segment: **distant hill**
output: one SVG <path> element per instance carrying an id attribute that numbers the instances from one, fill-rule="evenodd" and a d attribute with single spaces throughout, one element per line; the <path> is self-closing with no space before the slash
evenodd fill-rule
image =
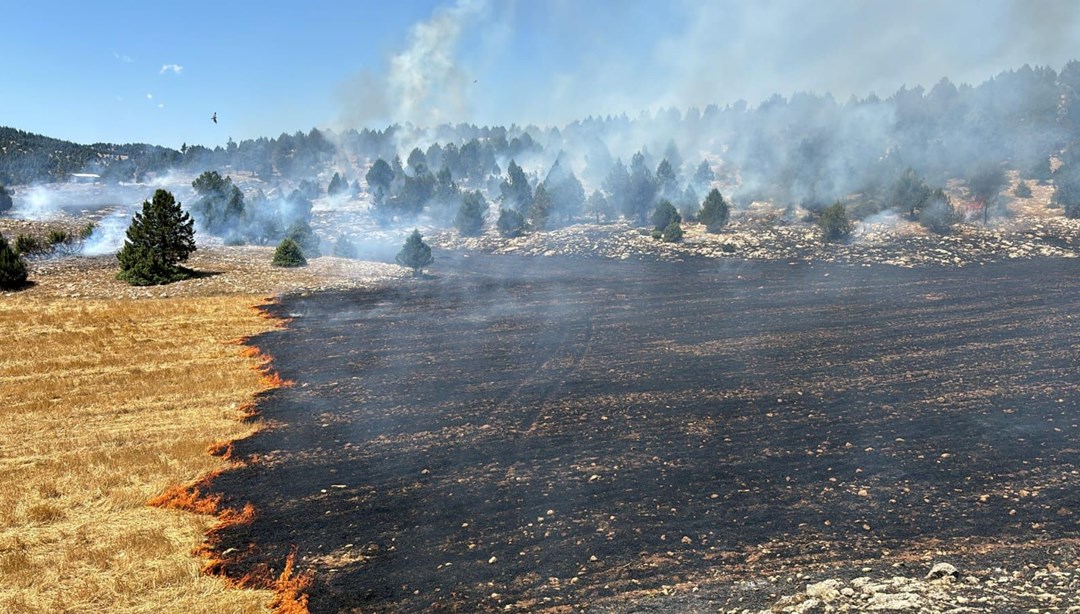
<path id="1" fill-rule="evenodd" d="M 96 173 L 110 179 L 131 181 L 147 171 L 161 170 L 176 165 L 181 159 L 181 152 L 168 148 L 144 144 L 130 144 L 120 145 L 101 143 L 83 145 L 7 127 L 0 127 L 0 184 L 26 184 L 47 181 L 60 181 L 69 177 L 71 173 L 82 172 Z"/>

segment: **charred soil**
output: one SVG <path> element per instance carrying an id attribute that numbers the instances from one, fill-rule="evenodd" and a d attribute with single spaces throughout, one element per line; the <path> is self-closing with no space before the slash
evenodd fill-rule
<path id="1" fill-rule="evenodd" d="M 915 552 L 1051 542 L 1080 536 L 1077 462 L 1080 319 L 1080 259 L 1027 260 L 957 269 L 697 260 L 678 263 L 613 261 L 596 258 L 445 257 L 428 278 L 390 288 L 293 295 L 268 308 L 291 324 L 254 340 L 294 386 L 269 392 L 259 403 L 268 428 L 235 444 L 234 457 L 257 461 L 221 475 L 211 484 L 227 505 L 252 503 L 259 512 L 253 522 L 221 533 L 219 547 L 236 559 L 229 572 L 240 574 L 283 559 L 295 548 L 298 568 L 314 571 L 311 611 L 461 611 L 562 608 L 703 580 L 735 583 L 778 568 L 876 561 Z"/>

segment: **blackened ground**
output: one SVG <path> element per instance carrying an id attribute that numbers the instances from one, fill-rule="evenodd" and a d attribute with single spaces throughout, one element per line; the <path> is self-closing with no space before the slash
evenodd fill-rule
<path id="1" fill-rule="evenodd" d="M 728 262 L 634 263 L 584 259 L 446 256 L 431 277 L 384 290 L 288 297 L 274 311 L 294 318 L 287 329 L 255 340 L 294 387 L 273 392 L 260 403 L 272 427 L 237 446 L 237 453 L 260 459 L 214 482 L 231 503 L 253 502 L 260 513 L 253 525 L 227 533 L 221 547 L 246 552 L 234 574 L 262 561 L 277 566 L 294 546 L 304 567 L 315 570 L 312 611 L 468 611 L 589 604 L 613 595 L 706 577 L 739 576 L 770 565 L 869 559 L 922 544 L 1027 542 L 1080 535 L 1078 392 L 1080 375 L 1080 260 L 1041 260 L 971 267 L 903 270 L 887 267 Z"/>

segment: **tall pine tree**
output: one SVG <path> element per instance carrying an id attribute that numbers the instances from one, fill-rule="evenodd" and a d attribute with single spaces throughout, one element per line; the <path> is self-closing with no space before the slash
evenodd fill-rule
<path id="1" fill-rule="evenodd" d="M 127 231 L 125 244 L 117 255 L 121 269 L 116 277 L 133 285 L 159 285 L 181 280 L 193 276 L 190 270 L 180 266 L 196 248 L 193 221 L 189 215 L 183 211 L 170 192 L 160 189 L 155 192 L 151 201 L 144 201 L 141 212 L 136 213 Z"/>

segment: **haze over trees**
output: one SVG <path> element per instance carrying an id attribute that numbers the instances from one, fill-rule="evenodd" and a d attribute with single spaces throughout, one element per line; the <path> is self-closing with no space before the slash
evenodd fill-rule
<path id="1" fill-rule="evenodd" d="M 1077 215 L 1075 152 L 1080 150 L 1080 63 L 1072 61 L 1061 69 L 1025 66 L 1003 72 L 978 85 L 955 84 L 945 77 L 931 87 L 904 87 L 883 98 L 870 94 L 841 102 L 826 94 L 774 95 L 754 105 L 743 102 L 682 110 L 672 108 L 630 116 L 587 117 L 560 127 L 447 125 L 426 128 L 394 124 L 383 129 L 313 130 L 234 142 L 215 148 L 184 144 L 179 150 L 145 145 L 80 145 L 0 127 L 0 182 L 7 185 L 66 179 L 73 172 L 100 173 L 103 182 L 138 181 L 171 169 L 214 173 L 200 176 L 191 210 L 200 230 L 232 242 L 275 244 L 298 222 L 310 222 L 310 202 L 320 196 L 320 185 L 334 198 L 362 198 L 384 225 L 456 225 L 466 192 L 474 191 L 529 221 L 532 229 L 553 228 L 584 221 L 611 221 L 620 216 L 635 226 L 647 226 L 651 212 L 662 198 L 673 204 L 685 222 L 705 214 L 698 196 L 722 188 L 730 212 L 762 200 L 794 212 L 802 208 L 818 216 L 830 202 L 844 201 L 849 216 L 858 219 L 889 209 L 939 228 L 940 207 L 922 216 L 925 207 L 942 200 L 940 189 L 951 179 L 963 180 L 986 223 L 1001 212 L 999 193 L 1005 186 L 985 169 L 1017 170 L 1023 182 L 1054 182 L 1054 200 L 1069 215 Z M 249 173 L 263 181 L 270 196 L 239 189 L 227 174 Z M 503 232 L 517 232 L 510 216 L 498 228 Z"/>

